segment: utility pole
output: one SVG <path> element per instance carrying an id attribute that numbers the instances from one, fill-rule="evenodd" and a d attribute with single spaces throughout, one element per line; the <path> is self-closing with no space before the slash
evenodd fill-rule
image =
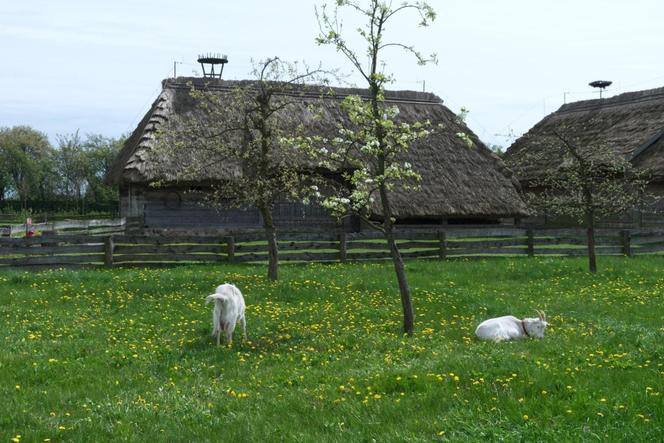
<path id="1" fill-rule="evenodd" d="M 175 61 L 173 63 L 173 77 L 174 79 L 177 78 L 177 64 L 183 64 L 183 62 Z"/>

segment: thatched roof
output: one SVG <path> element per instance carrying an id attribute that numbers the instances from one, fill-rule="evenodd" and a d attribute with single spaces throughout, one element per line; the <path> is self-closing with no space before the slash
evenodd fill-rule
<path id="1" fill-rule="evenodd" d="M 526 214 L 527 210 L 517 191 L 511 173 L 497 156 L 492 152 L 462 123 L 458 122 L 455 115 L 434 94 L 410 91 L 388 91 L 386 101 L 399 107 L 401 120 L 412 122 L 428 119 L 434 124 L 443 124 L 445 129 L 412 147 L 408 155 L 414 169 L 422 175 L 421 191 L 407 191 L 393 195 L 395 214 L 402 217 L 423 216 L 505 216 Z M 175 175 L 164 171 L 193 160 L 182 153 L 175 159 L 158 158 L 152 150 L 156 131 L 186 114 L 196 112 L 197 103 L 190 96 L 190 84 L 221 94 L 228 94 L 238 85 L 244 82 L 190 78 L 164 79 L 162 92 L 126 143 L 109 175 L 108 181 L 115 184 L 144 183 L 173 180 Z M 317 91 L 298 93 L 295 105 L 289 108 L 289 112 L 296 113 L 305 126 L 314 133 L 327 135 L 334 134 L 337 122 L 343 118 L 339 105 L 342 99 L 351 94 L 366 95 L 365 89 L 333 88 L 331 93 L 321 98 Z M 230 164 L 228 169 L 202 170 L 199 179 L 202 183 L 229 178 L 237 170 Z M 322 102 L 322 118 L 316 120 L 306 106 L 314 100 Z M 464 131 L 475 142 L 471 149 L 456 135 Z"/>
<path id="2" fill-rule="evenodd" d="M 524 182 L 539 177 L 543 169 L 557 166 L 561 162 L 562 148 L 556 149 L 550 138 L 552 129 L 563 133 L 591 155 L 593 150 L 606 149 L 624 157 L 639 168 L 648 169 L 654 181 L 664 181 L 664 88 L 625 93 L 611 98 L 582 101 L 564 105 L 560 109 L 546 117 L 508 148 L 506 155 L 507 161 L 513 161 L 529 157 L 538 159 L 539 168 L 530 168 L 518 178 Z"/>

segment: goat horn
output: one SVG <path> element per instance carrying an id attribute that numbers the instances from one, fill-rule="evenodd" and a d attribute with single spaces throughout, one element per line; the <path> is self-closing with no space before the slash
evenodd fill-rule
<path id="1" fill-rule="evenodd" d="M 541 310 L 537 309 L 536 310 L 536 311 L 540 320 L 544 320 L 543 318 L 543 314 Z"/>

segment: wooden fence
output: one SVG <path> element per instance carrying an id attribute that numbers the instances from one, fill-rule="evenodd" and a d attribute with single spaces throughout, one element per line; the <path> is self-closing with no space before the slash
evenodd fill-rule
<path id="1" fill-rule="evenodd" d="M 267 244 L 260 233 L 213 237 L 162 237 L 119 235 L 51 235 L 21 238 L 0 238 L 0 268 L 51 267 L 68 267 L 157 266 L 192 263 L 237 262 L 263 262 L 267 260 Z M 531 230 L 511 228 L 477 229 L 453 229 L 439 232 L 405 231 L 398 234 L 398 244 L 404 258 L 428 258 L 441 259 L 544 256 L 581 256 L 586 254 L 585 231 L 570 229 Z M 388 259 L 390 255 L 384 239 L 377 233 L 331 233 L 284 233 L 279 238 L 279 257 L 281 262 L 326 262 Z M 664 254 L 664 230 L 640 230 L 636 231 L 600 230 L 597 234 L 597 253 L 601 255 L 617 255 Z"/>

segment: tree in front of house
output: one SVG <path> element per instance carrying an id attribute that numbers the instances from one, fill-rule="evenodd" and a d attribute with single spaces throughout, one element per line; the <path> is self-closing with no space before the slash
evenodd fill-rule
<path id="1" fill-rule="evenodd" d="M 289 151 L 283 140 L 295 134 L 301 123 L 293 109 L 293 105 L 301 104 L 306 81 L 323 81 L 321 69 L 300 71 L 297 66 L 274 57 L 257 63 L 253 72 L 254 81 L 239 82 L 227 93 L 191 87 L 190 96 L 197 102 L 200 113 L 193 113 L 184 120 L 161 132 L 156 149 L 167 157 L 176 158 L 185 151 L 193 160 L 176 172 L 176 180 L 193 181 L 221 170 L 228 172 L 224 179 L 215 181 L 212 192 L 207 201 L 221 207 L 256 207 L 260 213 L 268 246 L 268 280 L 278 280 L 278 252 L 277 233 L 273 213 L 276 203 L 284 201 L 299 202 L 308 198 L 312 192 L 311 176 L 305 173 L 301 156 Z"/>
<path id="2" fill-rule="evenodd" d="M 588 143 L 561 124 L 537 136 L 541 154 L 516 154 L 509 163 L 518 174 L 524 176 L 538 169 L 537 177 L 529 182 L 529 187 L 536 190 L 526 194 L 526 200 L 534 209 L 547 213 L 574 218 L 586 230 L 589 271 L 595 274 L 597 270 L 596 247 L 596 225 L 601 218 L 623 213 L 646 203 L 650 199 L 646 193 L 647 179 L 647 172 L 636 170 L 630 162 L 609 147 L 599 143 Z M 559 162 L 552 163 L 542 158 L 550 158 L 552 152 L 560 153 Z"/>
<path id="3" fill-rule="evenodd" d="M 420 177 L 407 160 L 407 152 L 412 144 L 430 133 L 430 121 L 404 123 L 398 121 L 398 107 L 388 105 L 385 100 L 385 86 L 393 79 L 383 72 L 385 50 L 392 48 L 401 49 L 413 56 L 422 65 L 435 60 L 435 56 L 425 57 L 412 46 L 386 40 L 386 26 L 394 21 L 395 17 L 411 11 L 417 16 L 420 26 L 426 26 L 435 19 L 435 11 L 425 2 L 406 2 L 394 7 L 391 1 L 372 0 L 364 1 L 337 0 L 330 9 L 325 5 L 317 12 L 320 29 L 317 44 L 330 45 L 345 56 L 364 80 L 368 88 L 367 98 L 348 96 L 341 105 L 348 122 L 339 124 L 337 136 L 331 139 L 320 137 L 300 138 L 297 142 L 309 152 L 321 158 L 321 166 L 342 172 L 348 187 L 336 187 L 338 191 L 324 199 L 324 205 L 340 216 L 353 213 L 384 234 L 393 262 L 401 297 L 403 313 L 403 331 L 411 335 L 415 326 L 410 289 L 403 261 L 395 237 L 395 220 L 392 204 L 392 192 L 417 188 Z M 339 13 L 343 10 L 350 10 L 365 22 L 357 31 L 366 47 L 359 51 L 353 48 L 343 33 Z"/>

